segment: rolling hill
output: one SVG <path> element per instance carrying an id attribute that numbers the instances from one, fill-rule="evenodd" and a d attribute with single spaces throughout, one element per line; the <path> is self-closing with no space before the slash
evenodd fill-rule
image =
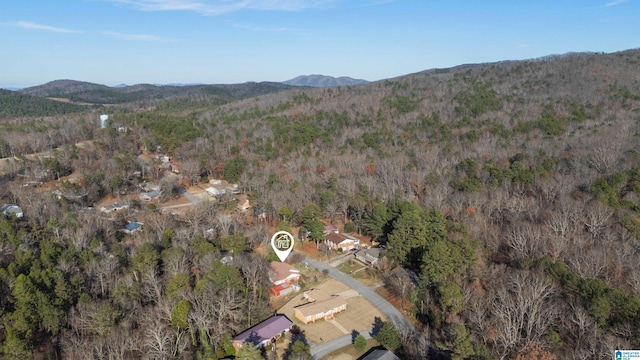
<path id="1" fill-rule="evenodd" d="M 33 116 L 45 116 L 60 115 L 85 111 L 87 107 L 45 99 L 30 95 L 24 94 L 18 92 L 0 89 L 0 118 L 26 117 Z"/>
<path id="2" fill-rule="evenodd" d="M 369 82 L 366 80 L 350 78 L 351 77 L 334 77 L 322 75 L 304 75 L 282 82 L 285 84 L 294 86 L 309 87 L 322 87 L 320 88 L 328 87 L 349 86 L 362 85 Z"/>
<path id="3" fill-rule="evenodd" d="M 219 102 L 227 102 L 237 99 L 261 95 L 291 89 L 288 85 L 272 82 L 251 82 L 240 84 L 200 85 L 173 86 L 169 85 L 159 86 L 148 84 L 140 84 L 128 86 L 109 87 L 104 85 L 72 80 L 56 80 L 45 84 L 20 90 L 24 94 L 41 97 L 67 99 L 75 103 L 106 104 L 119 104 L 147 100 L 157 100 L 190 97 L 205 97 L 214 98 Z"/>
<path id="4" fill-rule="evenodd" d="M 462 65 L 447 69 L 434 69 L 354 87 L 323 89 L 304 88 L 231 103 L 201 116 L 204 125 L 224 122 L 225 128 L 216 127 L 216 135 L 230 140 L 212 151 L 218 154 L 235 145 L 236 155 L 247 162 L 242 174 L 246 188 L 259 189 L 259 206 L 270 210 L 275 218 L 283 208 L 302 215 L 309 203 L 317 204 L 325 216 L 346 222 L 388 246 L 390 267 L 401 264 L 421 275 L 417 284 L 387 276 L 388 288 L 407 301 L 418 322 L 424 325 L 425 343 L 435 344 L 443 357 L 491 359 L 597 359 L 611 357 L 611 343 L 622 348 L 634 348 L 640 323 L 640 186 L 640 49 L 614 53 L 572 53 L 522 61 Z M 439 233 L 427 230 L 435 212 L 450 221 Z M 428 213 L 403 216 L 404 209 L 416 206 Z"/>
<path id="5" fill-rule="evenodd" d="M 57 148 L 52 157 L 25 164 L 24 176 L 76 174 L 82 181 L 60 185 L 87 190 L 87 205 L 137 189 L 136 171 L 163 188 L 163 196 L 179 197 L 184 186 L 222 179 L 238 185 L 256 211 L 234 216 L 235 203 L 222 197 L 178 216 L 135 205 L 146 227 L 133 241 L 123 241 L 119 230 L 125 220 L 105 221 L 99 212 L 86 211 L 86 204 L 55 200 L 49 192 L 18 186 L 23 179 L 7 180 L 3 200 L 25 206 L 26 220 L 2 223 L 4 247 L 2 282 L 6 288 L 4 326 L 13 347 L 71 354 L 90 352 L 118 345 L 133 359 L 145 356 L 153 343 L 159 338 L 177 344 L 184 333 L 184 348 L 193 353 L 222 358 L 232 336 L 273 314 L 268 298 L 267 259 L 258 251 L 273 228 L 306 228 L 323 258 L 339 255 L 322 246 L 322 230 L 327 222 L 385 245 L 379 267 L 353 272 L 352 276 L 381 282 L 420 330 L 394 342 L 402 359 L 608 359 L 616 348 L 637 348 L 640 317 L 640 49 L 612 53 L 572 53 L 527 60 L 463 65 L 445 69 L 434 69 L 357 86 L 318 88 L 266 84 L 261 96 L 244 98 L 261 86 L 157 89 L 150 85 L 126 87 L 120 92 L 146 98 L 144 106 L 114 105 L 112 119 L 127 131 L 105 131 L 87 121 L 60 116 L 44 121 L 30 119 L 5 127 L 0 149 L 7 157 Z M 160 149 L 180 172 L 177 176 L 160 165 L 151 167 L 137 155 L 143 149 Z M 111 91 L 97 85 L 72 83 L 48 85 L 87 95 Z M 192 107 L 206 93 L 229 100 L 222 106 Z M 188 94 L 153 97 L 154 91 L 179 91 Z M 220 261 L 225 253 L 233 251 L 234 261 L 226 265 Z M 109 318 L 94 327 L 86 319 Z M 57 334 L 49 330 L 55 324 L 64 324 Z M 68 146 L 82 142 L 94 144 L 86 147 Z M 264 220 L 250 222 L 252 213 Z"/>

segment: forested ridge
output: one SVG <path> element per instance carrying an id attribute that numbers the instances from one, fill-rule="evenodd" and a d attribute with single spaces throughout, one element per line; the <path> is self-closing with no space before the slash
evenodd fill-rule
<path id="1" fill-rule="evenodd" d="M 402 358 L 470 359 L 610 359 L 615 349 L 640 348 L 640 185 L 640 50 L 630 50 L 613 54 L 577 53 L 535 59 L 437 69 L 358 86 L 323 89 L 293 89 L 218 105 L 198 101 L 190 112 L 189 101 L 157 100 L 111 107 L 109 120 L 125 130 L 98 129 L 95 115 L 87 114 L 41 119 L 16 119 L 2 127 L 0 151 L 17 156 L 57 148 L 49 158 L 27 160 L 18 174 L 4 176 L 3 202 L 20 204 L 27 218 L 0 221 L 0 289 L 3 313 L 0 352 L 9 359 L 52 354 L 50 358 L 173 358 L 216 359 L 232 354 L 230 338 L 273 313 L 268 301 L 268 259 L 256 251 L 274 229 L 308 228 L 311 241 L 321 239 L 322 220 L 343 224 L 345 230 L 371 237 L 387 248 L 378 276 L 401 301 L 421 332 L 413 335 L 400 330 Z M 226 202 L 204 203 L 177 217 L 138 202 L 112 220 L 89 208 L 107 196 L 119 198 L 144 180 L 160 183 L 165 200 L 179 195 L 182 187 L 207 182 L 210 178 L 237 182 L 258 214 L 265 212 L 266 223 L 237 213 Z M 37 173 L 51 181 L 71 173 L 77 180 L 60 186 L 82 189 L 86 194 L 80 202 L 20 184 Z M 181 179 L 160 170 L 149 171 L 139 153 L 160 147 L 179 166 Z M 144 222 L 144 230 L 132 237 L 117 230 L 134 217 Z M 391 273 L 398 265 L 417 273 L 417 283 Z M 221 259 L 233 253 L 233 261 L 225 265 Z M 130 175 L 139 170 L 143 178 Z"/>
<path id="2" fill-rule="evenodd" d="M 8 90 L 0 89 L 0 118 L 12 118 L 34 116 L 48 116 L 75 113 L 86 111 L 84 107 L 78 105 L 65 103 L 60 102 L 23 94 Z"/>
<path id="3" fill-rule="evenodd" d="M 20 90 L 21 93 L 35 96 L 51 98 L 64 98 L 76 103 L 105 104 L 121 104 L 165 99 L 186 98 L 205 100 L 210 104 L 218 105 L 241 98 L 256 96 L 289 89 L 293 87 L 284 84 L 271 82 L 251 82 L 240 84 L 194 85 L 177 86 L 142 84 L 120 87 L 109 87 L 104 85 L 72 80 L 56 80 L 45 84 Z"/>

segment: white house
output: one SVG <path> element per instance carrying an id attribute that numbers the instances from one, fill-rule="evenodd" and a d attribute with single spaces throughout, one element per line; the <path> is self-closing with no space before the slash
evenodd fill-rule
<path id="1" fill-rule="evenodd" d="M 226 190 L 224 189 L 213 187 L 209 187 L 204 190 L 211 196 L 218 196 L 222 195 L 226 193 Z"/>

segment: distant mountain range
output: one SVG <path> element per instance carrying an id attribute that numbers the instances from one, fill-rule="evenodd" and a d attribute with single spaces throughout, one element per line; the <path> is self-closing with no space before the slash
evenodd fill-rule
<path id="1" fill-rule="evenodd" d="M 15 90 L 20 93 L 43 98 L 64 99 L 73 103 L 86 104 L 117 104 L 145 100 L 153 100 L 186 97 L 216 97 L 218 104 L 241 98 L 252 97 L 285 90 L 295 87 L 326 87 L 349 86 L 367 84 L 369 81 L 347 77 L 335 77 L 320 75 L 310 75 L 297 77 L 281 83 L 275 82 L 250 82 L 239 84 L 219 84 L 215 85 L 195 84 L 183 84 L 179 83 L 162 85 L 156 84 L 140 84 L 134 85 L 120 84 L 112 87 L 104 85 L 74 80 L 56 80 L 41 85 Z"/>
<path id="2" fill-rule="evenodd" d="M 352 78 L 348 77 L 334 77 L 322 75 L 303 75 L 283 82 L 283 84 L 294 86 L 319 87 L 327 87 L 350 86 L 361 85 L 369 83 L 367 80 L 357 79 Z"/>
<path id="3" fill-rule="evenodd" d="M 187 83 L 189 84 L 183 83 L 175 83 L 163 84 L 155 83 L 152 85 L 157 86 L 174 86 L 178 87 L 189 86 L 201 85 L 205 85 L 207 84 L 199 83 Z M 123 83 L 120 84 L 112 86 L 114 88 L 124 88 L 130 86 L 130 85 Z"/>
<path id="4" fill-rule="evenodd" d="M 39 97 L 59 99 L 67 99 L 74 103 L 103 104 L 118 104 L 137 101 L 190 97 L 201 97 L 214 98 L 213 103 L 224 103 L 236 99 L 256 96 L 291 89 L 292 86 L 276 82 L 250 82 L 239 84 L 201 85 L 161 85 L 141 84 L 129 86 L 122 84 L 112 87 L 94 83 L 71 80 L 55 80 L 42 85 L 20 89 L 20 93 Z"/>

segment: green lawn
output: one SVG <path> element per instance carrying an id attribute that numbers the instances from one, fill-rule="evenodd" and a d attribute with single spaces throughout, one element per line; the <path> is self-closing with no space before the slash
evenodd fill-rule
<path id="1" fill-rule="evenodd" d="M 350 260 L 338 266 L 337 269 L 344 273 L 349 275 L 354 278 L 364 283 L 369 283 L 378 281 L 379 277 L 376 270 L 370 268 L 359 261 L 355 259 L 350 259 Z"/>
<path id="2" fill-rule="evenodd" d="M 354 259 L 350 259 L 350 260 L 345 262 L 338 266 L 338 270 L 339 270 L 344 273 L 353 275 L 353 273 L 361 272 L 365 270 L 363 270 L 366 266 L 360 262 Z"/>

